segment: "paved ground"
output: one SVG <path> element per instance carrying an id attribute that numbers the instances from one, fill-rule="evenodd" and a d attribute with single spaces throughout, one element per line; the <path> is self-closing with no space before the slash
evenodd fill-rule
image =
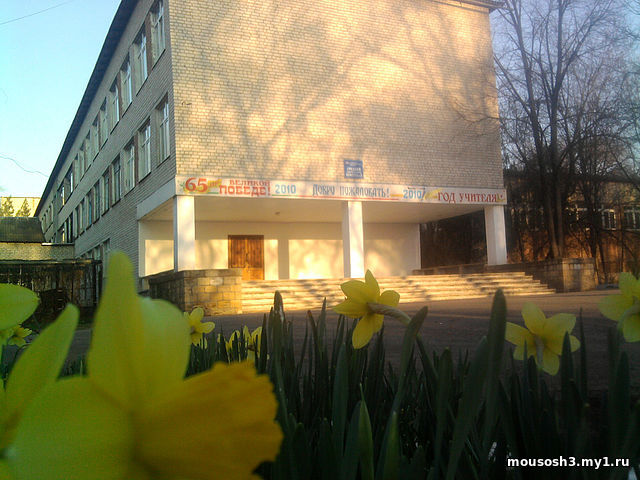
<path id="1" fill-rule="evenodd" d="M 520 312 L 524 302 L 533 301 L 549 316 L 558 313 L 572 313 L 579 317 L 581 310 L 584 325 L 588 358 L 589 388 L 594 391 L 602 391 L 608 383 L 607 330 L 616 323 L 603 317 L 598 310 L 597 303 L 605 296 L 620 292 L 616 290 L 597 290 L 599 291 L 538 296 L 521 296 L 507 297 L 508 320 L 522 324 Z M 440 351 L 448 346 L 456 357 L 458 351 L 472 350 L 480 339 L 487 331 L 492 299 L 488 298 L 430 302 L 428 316 L 421 330 L 422 337 L 429 346 Z M 252 314 L 211 317 L 216 324 L 216 331 L 223 330 L 227 336 L 232 330 L 246 325 L 251 329 L 262 324 L 262 314 Z M 385 323 L 385 341 L 389 360 L 396 363 L 398 360 L 404 327 L 399 322 L 387 319 Z M 637 391 L 640 391 L 640 343 L 626 344 L 623 348 L 629 353 L 632 381 Z M 287 311 L 285 298 L 285 311 L 289 320 L 294 323 L 294 337 L 301 342 L 305 331 L 306 311 Z M 74 356 L 85 351 L 89 342 L 90 330 L 78 331 L 70 354 Z M 401 304 L 402 309 L 409 314 L 413 314 L 425 305 L 421 303 Z M 337 322 L 337 315 L 332 312 L 328 316 L 328 331 L 331 335 Z M 311 312 L 316 316 L 320 309 Z"/>

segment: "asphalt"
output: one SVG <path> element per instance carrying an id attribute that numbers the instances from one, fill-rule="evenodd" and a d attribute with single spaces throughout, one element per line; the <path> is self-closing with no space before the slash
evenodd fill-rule
<path id="1" fill-rule="evenodd" d="M 605 390 L 608 384 L 608 365 L 607 342 L 608 330 L 617 324 L 601 315 L 597 307 L 599 301 L 607 295 L 618 294 L 619 290 L 595 290 L 597 291 L 533 296 L 519 296 L 507 297 L 507 320 L 522 324 L 521 310 L 524 302 L 535 302 L 548 317 L 556 313 L 571 313 L 582 319 L 585 335 L 585 344 L 587 351 L 588 386 L 591 391 L 598 392 Z M 411 316 L 426 305 L 429 309 L 427 317 L 419 333 L 429 348 L 439 352 L 450 347 L 455 359 L 459 352 L 473 351 L 478 342 L 487 333 L 492 297 L 474 299 L 435 301 L 427 303 L 401 303 L 400 308 Z M 216 332 L 224 331 L 225 335 L 245 325 L 252 329 L 262 325 L 263 313 L 214 316 L 207 319 L 216 323 Z M 388 361 L 398 364 L 404 327 L 401 323 L 392 319 L 385 319 L 384 335 Z M 622 349 L 628 353 L 632 385 L 635 392 L 640 392 L 640 342 L 633 344 L 624 344 Z M 307 314 L 306 310 L 287 311 L 284 297 L 285 315 L 293 324 L 294 339 L 301 344 L 304 337 Z M 88 347 L 91 330 L 77 331 L 70 353 L 70 359 L 84 353 Z M 332 336 L 339 316 L 329 309 L 327 317 L 327 333 Z M 320 313 L 320 305 L 310 312 L 316 317 Z M 577 336 L 577 328 L 573 331 Z"/>

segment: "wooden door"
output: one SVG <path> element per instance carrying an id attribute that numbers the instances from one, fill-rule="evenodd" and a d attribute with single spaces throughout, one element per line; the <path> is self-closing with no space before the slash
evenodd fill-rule
<path id="1" fill-rule="evenodd" d="M 264 237 L 260 235 L 241 236 L 239 235 L 228 235 L 228 262 L 229 268 L 243 268 L 242 276 L 243 280 L 260 280 L 264 279 Z"/>

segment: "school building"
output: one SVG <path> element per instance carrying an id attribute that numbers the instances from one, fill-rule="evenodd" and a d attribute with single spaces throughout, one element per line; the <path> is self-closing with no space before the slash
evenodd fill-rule
<path id="1" fill-rule="evenodd" d="M 118 8 L 77 111 L 37 209 L 47 242 L 73 243 L 76 257 L 105 258 L 112 249 L 124 250 L 136 264 L 140 290 L 146 289 L 146 277 L 166 271 L 243 268 L 243 279 L 292 279 L 362 277 L 368 268 L 378 277 L 407 275 L 420 267 L 420 223 L 484 210 L 488 264 L 507 263 L 504 212 L 506 201 L 501 162 L 498 116 L 489 16 L 497 2 L 480 0 L 123 0 Z"/>

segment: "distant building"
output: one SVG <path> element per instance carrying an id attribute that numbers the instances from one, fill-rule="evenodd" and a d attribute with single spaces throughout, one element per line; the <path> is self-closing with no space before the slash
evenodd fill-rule
<path id="1" fill-rule="evenodd" d="M 15 216 L 21 216 L 23 217 L 34 216 L 37 207 L 41 197 L 24 197 L 4 196 L 0 196 L 0 217 L 6 216 L 10 217 Z"/>
<path id="2" fill-rule="evenodd" d="M 24 261 L 43 260 L 57 260 L 74 259 L 74 254 L 73 245 L 61 244 L 46 244 L 41 228 L 39 219 L 34 217 L 0 217 L 0 262 L 7 260 L 20 260 Z"/>
<path id="3" fill-rule="evenodd" d="M 362 277 L 367 267 L 380 276 L 405 275 L 420 267 L 420 223 L 476 211 L 485 212 L 488 264 L 506 263 L 503 182 L 489 14 L 498 4 L 488 0 L 341 0 L 240 0 L 226 3 L 215 0 L 123 0 L 120 4 L 75 117 L 37 209 L 47 241 L 74 242 L 76 256 L 102 258 L 112 249 L 124 250 L 135 262 L 139 278 L 167 270 L 243 268 L 245 279 L 274 279 Z"/>

